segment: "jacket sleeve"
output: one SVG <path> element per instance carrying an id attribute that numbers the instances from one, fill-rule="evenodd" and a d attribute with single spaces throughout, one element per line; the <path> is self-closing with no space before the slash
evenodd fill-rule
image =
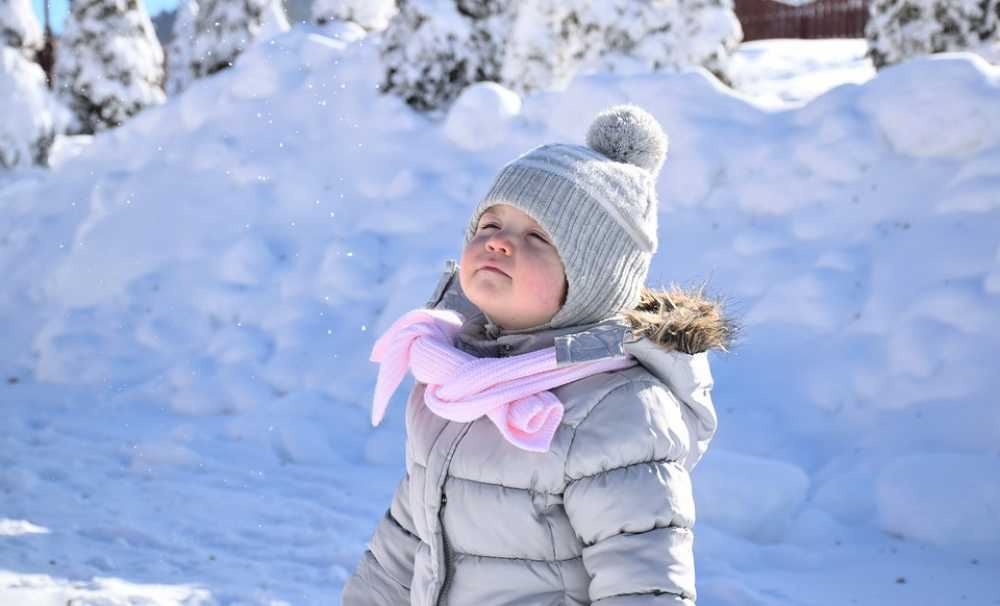
<path id="1" fill-rule="evenodd" d="M 691 444 L 682 404 L 661 382 L 643 380 L 629 382 L 612 390 L 598 402 L 576 427 L 567 455 L 564 506 L 573 529 L 583 545 L 582 560 L 590 579 L 589 596 L 594 606 L 627 606 L 694 605 L 696 597 L 692 530 L 695 514 L 689 470 L 683 464 Z"/>
<path id="2" fill-rule="evenodd" d="M 413 574 L 413 566 L 416 549 L 419 541 L 410 512 L 408 485 L 410 480 L 406 475 L 397 486 L 390 506 L 380 520 L 356 569 L 345 585 L 341 597 L 341 606 L 408 606 L 410 602 L 410 586 Z"/>

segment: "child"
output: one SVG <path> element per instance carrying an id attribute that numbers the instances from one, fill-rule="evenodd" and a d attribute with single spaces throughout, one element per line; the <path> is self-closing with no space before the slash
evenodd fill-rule
<path id="1" fill-rule="evenodd" d="M 657 292 L 643 287 L 657 242 L 656 178 L 666 156 L 667 139 L 654 117 L 635 105 L 617 105 L 597 115 L 588 132 L 587 145 L 542 144 L 505 165 L 472 215 L 458 268 L 453 261 L 428 306 L 405 314 L 377 341 L 371 358 L 381 363 L 372 423 L 380 422 L 388 398 L 409 369 L 417 379 L 406 406 L 406 473 L 342 594 L 342 605 L 496 606 L 693 604 L 696 600 L 692 527 L 696 518 L 689 473 L 704 453 L 717 428 L 706 349 L 725 349 L 736 328 L 715 303 L 683 291 Z"/>

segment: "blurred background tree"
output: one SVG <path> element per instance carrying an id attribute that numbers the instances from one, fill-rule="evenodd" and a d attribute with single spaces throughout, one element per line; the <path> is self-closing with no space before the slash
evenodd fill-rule
<path id="1" fill-rule="evenodd" d="M 68 132 L 89 134 L 118 125 L 147 106 L 162 103 L 165 98 L 162 87 L 164 55 L 147 13 L 139 0 L 72 0 L 71 9 L 57 49 L 53 71 L 53 88 L 55 93 L 72 111 L 72 118 Z"/>
<path id="2" fill-rule="evenodd" d="M 874 0 L 870 5 L 870 18 L 866 27 L 866 35 L 869 45 L 869 54 L 876 68 L 880 69 L 920 55 L 952 51 L 977 51 L 989 57 L 1000 58 L 1000 7 L 1000 0 Z"/>
<path id="3" fill-rule="evenodd" d="M 45 163 L 56 132 L 55 116 L 47 85 L 46 74 L 37 62 L 45 47 L 41 28 L 28 0 L 0 0 L 0 168 L 11 168 L 24 165 Z"/>

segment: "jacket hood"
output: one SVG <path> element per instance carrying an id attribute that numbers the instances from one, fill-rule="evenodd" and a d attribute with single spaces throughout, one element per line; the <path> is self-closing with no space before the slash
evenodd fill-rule
<path id="1" fill-rule="evenodd" d="M 625 342 L 625 351 L 636 358 L 647 370 L 665 384 L 684 406 L 683 415 L 691 440 L 690 449 L 684 463 L 686 469 L 692 470 L 706 451 L 717 430 L 718 420 L 711 394 L 714 383 L 709 364 L 707 351 L 714 349 L 728 351 L 739 330 L 736 321 L 724 313 L 721 302 L 705 296 L 703 287 L 687 290 L 673 286 L 666 290 L 644 289 L 639 306 L 625 314 L 625 320 L 630 325 L 633 337 Z"/>
<path id="2" fill-rule="evenodd" d="M 642 290 L 639 306 L 623 315 L 636 336 L 644 336 L 657 346 L 667 351 L 676 351 L 689 354 L 701 353 L 713 349 L 728 351 L 738 331 L 737 323 L 724 313 L 721 302 L 704 296 L 704 286 L 687 290 L 673 284 L 669 289 L 652 289 L 647 287 Z"/>

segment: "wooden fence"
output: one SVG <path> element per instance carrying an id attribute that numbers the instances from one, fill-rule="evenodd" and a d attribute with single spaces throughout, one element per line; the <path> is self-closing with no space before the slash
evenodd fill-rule
<path id="1" fill-rule="evenodd" d="M 806 4 L 795 6 L 773 0 L 734 0 L 735 10 L 743 29 L 745 41 L 774 38 L 864 38 L 864 29 L 868 16 L 868 5 L 871 0 L 815 0 Z"/>

